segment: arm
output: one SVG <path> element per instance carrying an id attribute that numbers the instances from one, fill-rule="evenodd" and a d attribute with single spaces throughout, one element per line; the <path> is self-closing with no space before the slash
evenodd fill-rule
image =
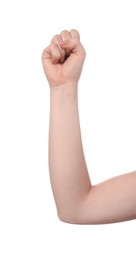
<path id="1" fill-rule="evenodd" d="M 95 224 L 110 223 L 130 220 L 136 218 L 136 172 L 134 172 L 115 177 L 97 185 L 93 186 L 90 180 L 84 156 L 81 137 L 78 107 L 78 81 L 80 77 L 85 56 L 85 52 L 83 47 L 80 42 L 79 35 L 76 30 L 71 30 L 70 32 L 64 31 L 59 35 L 55 36 L 48 47 L 44 51 L 42 57 L 43 65 L 45 73 L 50 85 L 50 116 L 49 139 L 49 167 L 51 183 L 59 218 L 64 222 L 82 224 Z"/>

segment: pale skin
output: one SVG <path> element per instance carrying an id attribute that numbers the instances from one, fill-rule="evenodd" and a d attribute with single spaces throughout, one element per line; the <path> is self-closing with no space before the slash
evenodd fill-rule
<path id="1" fill-rule="evenodd" d="M 64 222 L 74 224 L 103 224 L 121 222 L 136 219 L 136 171 L 117 176 L 96 185 L 92 185 L 85 161 L 80 128 L 80 124 L 78 108 L 78 84 L 85 58 L 85 51 L 80 41 L 80 36 L 77 30 L 72 29 L 71 31 L 64 30 L 59 34 L 54 36 L 49 46 L 43 51 L 42 60 L 44 71 L 50 87 L 50 113 L 49 136 L 49 168 L 51 184 L 58 214 L 59 219 Z"/>

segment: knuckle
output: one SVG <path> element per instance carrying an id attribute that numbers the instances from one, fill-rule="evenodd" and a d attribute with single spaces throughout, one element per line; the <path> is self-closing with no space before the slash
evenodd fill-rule
<path id="1" fill-rule="evenodd" d="M 60 33 L 60 37 L 61 36 L 63 40 L 67 40 L 71 38 L 70 33 L 68 30 L 64 30 Z"/>
<path id="2" fill-rule="evenodd" d="M 72 36 L 72 37 L 76 37 L 80 39 L 80 35 L 78 31 L 75 29 L 71 29 L 70 32 Z"/>
<path id="3" fill-rule="evenodd" d="M 59 36 L 57 33 L 56 36 L 55 34 L 51 41 L 51 43 L 52 43 L 56 42 Z"/>
<path id="4" fill-rule="evenodd" d="M 58 45 L 54 42 L 52 42 L 50 46 L 51 53 L 54 49 L 56 49 L 56 45 Z"/>
<path id="5" fill-rule="evenodd" d="M 45 56 L 45 50 L 43 50 L 41 56 L 41 60 L 43 60 Z"/>
<path id="6" fill-rule="evenodd" d="M 49 57 L 50 55 L 49 46 L 43 50 L 42 53 L 41 58 L 42 60 Z"/>
<path id="7" fill-rule="evenodd" d="M 67 30 L 63 30 L 63 32 L 62 30 L 60 34 L 63 34 L 68 33 L 69 35 L 69 31 Z"/>
<path id="8" fill-rule="evenodd" d="M 58 50 L 58 45 L 56 43 L 52 43 L 51 48 L 50 46 L 51 51 L 51 55 L 56 58 L 59 59 L 61 54 L 60 53 L 59 48 Z"/>

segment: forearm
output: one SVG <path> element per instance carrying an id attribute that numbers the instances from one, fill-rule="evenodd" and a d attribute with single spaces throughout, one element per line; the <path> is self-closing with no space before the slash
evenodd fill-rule
<path id="1" fill-rule="evenodd" d="M 92 187 L 89 177 L 84 156 L 81 137 L 78 107 L 78 103 L 77 88 L 72 86 L 51 89 L 50 102 L 50 116 L 49 139 L 49 166 L 51 182 L 59 218 L 66 222 L 84 224 L 100 224 L 117 222 L 129 220 L 136 218 L 136 172 L 115 177 Z"/>
<path id="2" fill-rule="evenodd" d="M 52 187 L 55 200 L 58 212 L 59 217 L 63 219 L 69 219 L 73 215 L 80 209 L 80 205 L 89 192 L 91 185 L 85 161 L 83 150 L 81 137 L 79 117 L 78 108 L 78 101 L 77 86 L 72 86 L 62 86 L 59 88 L 55 88 L 51 89 L 50 96 L 50 116 L 49 139 L 49 168 Z"/>

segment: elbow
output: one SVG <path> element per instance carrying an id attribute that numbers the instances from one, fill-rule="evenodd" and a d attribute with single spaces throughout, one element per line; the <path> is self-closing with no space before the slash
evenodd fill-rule
<path id="1" fill-rule="evenodd" d="M 75 217 L 72 215 L 67 214 L 63 214 L 59 213 L 58 216 L 59 220 L 62 222 L 69 224 L 79 224 L 76 218 L 77 217 Z"/>
<path id="2" fill-rule="evenodd" d="M 58 211 L 57 215 L 58 215 L 59 220 L 65 223 L 70 224 L 83 224 L 83 220 L 81 214 L 82 213 L 75 209 L 71 211 L 64 211 L 66 212 L 62 211 Z"/>
<path id="3" fill-rule="evenodd" d="M 69 224 L 77 224 L 74 218 L 71 216 L 66 215 L 62 214 L 59 213 L 58 216 L 59 220 L 62 222 Z"/>

